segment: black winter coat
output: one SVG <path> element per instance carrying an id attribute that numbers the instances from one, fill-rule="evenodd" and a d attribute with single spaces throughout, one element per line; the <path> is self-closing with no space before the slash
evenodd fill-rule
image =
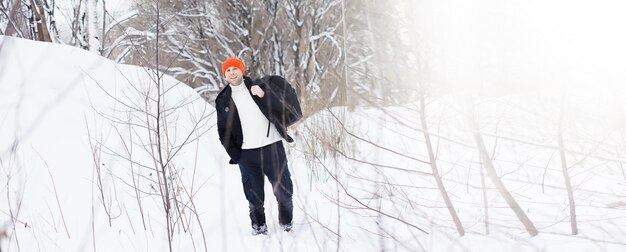
<path id="1" fill-rule="evenodd" d="M 231 159 L 228 163 L 233 164 L 237 164 L 242 152 L 241 147 L 243 143 L 243 135 L 240 118 L 236 107 L 232 97 L 232 90 L 230 85 L 226 85 L 218 95 L 215 100 L 217 116 L 217 125 L 219 137 L 221 142 Z M 250 94 L 254 101 L 261 111 L 270 122 L 274 124 L 280 135 L 289 142 L 293 142 L 293 139 L 286 132 L 286 128 L 281 125 L 276 118 L 274 118 L 271 111 L 270 104 L 280 104 L 275 101 L 271 101 L 275 96 L 269 95 L 270 89 L 260 80 L 254 80 L 244 75 L 244 83 L 249 92 L 253 85 L 258 85 L 265 93 L 263 98 Z M 269 132 L 269 124 L 267 127 Z"/>

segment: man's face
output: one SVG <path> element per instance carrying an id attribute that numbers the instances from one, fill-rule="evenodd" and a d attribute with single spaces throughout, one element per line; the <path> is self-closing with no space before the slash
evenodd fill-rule
<path id="1" fill-rule="evenodd" d="M 228 67 L 225 72 L 225 77 L 226 79 L 231 85 L 236 86 L 240 85 L 242 83 L 243 79 L 243 75 L 242 71 L 238 68 L 234 66 L 230 66 L 232 67 Z"/>

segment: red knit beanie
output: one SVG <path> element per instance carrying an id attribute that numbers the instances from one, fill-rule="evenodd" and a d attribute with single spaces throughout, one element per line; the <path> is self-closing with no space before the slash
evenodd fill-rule
<path id="1" fill-rule="evenodd" d="M 225 72 L 229 67 L 233 66 L 239 68 L 242 72 L 243 75 L 245 75 L 245 67 L 243 61 L 240 60 L 236 58 L 229 58 L 225 60 L 222 65 L 222 72 L 225 77 Z"/>

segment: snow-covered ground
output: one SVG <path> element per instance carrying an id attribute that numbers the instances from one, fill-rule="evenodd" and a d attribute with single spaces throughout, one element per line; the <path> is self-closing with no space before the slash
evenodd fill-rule
<path id="1" fill-rule="evenodd" d="M 432 177 L 430 167 L 418 160 L 428 160 L 416 105 L 383 109 L 358 108 L 353 113 L 339 107 L 313 115 L 293 129 L 297 143 L 287 146 L 294 186 L 295 224 L 293 233 L 284 233 L 278 229 L 276 206 L 270 186 L 266 183 L 266 212 L 270 231 L 268 236 L 251 236 L 248 215 L 237 166 L 230 165 L 217 137 L 213 107 L 183 83 L 141 67 L 115 64 L 108 60 L 77 48 L 0 36 L 0 212 L 0 250 L 5 251 L 168 251 L 167 224 L 160 187 L 163 182 L 157 160 L 166 160 L 173 216 L 173 251 L 466 251 L 624 251 L 626 245 L 626 184 L 620 154 L 624 153 L 623 122 L 619 116 L 624 107 L 609 106 L 607 100 L 624 98 L 622 91 L 606 92 L 606 100 L 598 102 L 594 95 L 574 90 L 567 117 L 583 117 L 585 122 L 565 126 L 577 211 L 579 235 L 570 235 L 569 211 L 557 147 L 558 112 L 549 90 L 491 98 L 481 102 L 476 109 L 481 130 L 502 179 L 539 231 L 539 236 L 530 237 L 486 177 L 487 190 L 483 191 L 478 155 L 466 126 L 465 105 L 456 93 L 434 99 L 429 106 L 429 126 L 435 140 L 439 168 L 452 201 L 467 233 L 459 237 Z M 161 140 L 161 158 L 156 143 Z M 338 138 L 336 132 L 347 132 Z"/>

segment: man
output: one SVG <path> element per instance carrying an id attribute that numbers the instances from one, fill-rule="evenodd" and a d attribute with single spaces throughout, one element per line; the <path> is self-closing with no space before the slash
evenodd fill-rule
<path id="1" fill-rule="evenodd" d="M 222 144 L 231 158 L 229 164 L 239 164 L 245 196 L 249 203 L 250 218 L 254 235 L 267 234 L 267 229 L 264 211 L 264 174 L 272 185 L 273 191 L 278 203 L 279 223 L 284 231 L 292 230 L 293 207 L 292 200 L 293 188 L 285 152 L 282 142 L 285 138 L 289 143 L 294 140 L 287 135 L 284 128 L 271 122 L 270 95 L 271 89 L 258 81 L 253 82 L 249 77 L 245 76 L 245 66 L 241 60 L 234 58 L 229 58 L 222 63 L 222 73 L 229 84 L 223 88 L 216 98 L 217 122 L 219 136 Z"/>

